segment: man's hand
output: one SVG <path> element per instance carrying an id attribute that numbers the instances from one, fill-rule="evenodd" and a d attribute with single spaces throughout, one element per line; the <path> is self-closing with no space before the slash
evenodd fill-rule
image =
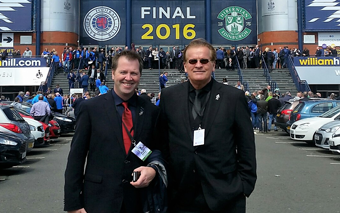
<path id="1" fill-rule="evenodd" d="M 147 187 L 154 178 L 156 175 L 156 171 L 151 167 L 146 167 L 142 166 L 137 168 L 133 171 L 138 171 L 140 172 L 140 176 L 138 180 L 135 182 L 130 182 L 130 184 L 136 188 L 142 188 Z"/>
<path id="2" fill-rule="evenodd" d="M 81 209 L 73 211 L 68 211 L 68 213 L 87 213 L 84 208 Z"/>

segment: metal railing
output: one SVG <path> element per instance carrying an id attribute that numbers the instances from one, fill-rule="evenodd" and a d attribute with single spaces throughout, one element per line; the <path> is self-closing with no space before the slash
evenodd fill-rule
<path id="1" fill-rule="evenodd" d="M 239 61 L 237 57 L 235 55 L 237 67 L 239 78 L 239 80 L 244 87 L 245 91 L 249 91 L 248 88 L 248 82 L 244 81 L 243 80 L 243 76 Z"/>
<path id="2" fill-rule="evenodd" d="M 287 63 L 290 74 L 293 80 L 297 90 L 303 92 L 308 91 L 306 92 L 311 91 L 311 90 L 306 80 L 301 80 L 298 74 L 294 64 L 293 57 L 289 56 L 288 59 L 288 63 Z"/>
<path id="3" fill-rule="evenodd" d="M 270 83 L 271 82 L 271 78 L 268 67 L 262 54 L 261 56 L 262 64 L 263 72 L 263 76 L 267 78 L 266 79 L 267 83 Z"/>
<path id="4" fill-rule="evenodd" d="M 48 90 L 46 89 L 51 86 L 53 77 L 54 75 L 55 70 L 54 70 L 55 68 L 53 63 L 51 63 L 49 67 L 49 70 L 45 81 L 43 82 L 41 82 L 40 87 L 39 85 L 38 91 L 42 91 L 40 92 L 45 93 L 43 92 Z"/>

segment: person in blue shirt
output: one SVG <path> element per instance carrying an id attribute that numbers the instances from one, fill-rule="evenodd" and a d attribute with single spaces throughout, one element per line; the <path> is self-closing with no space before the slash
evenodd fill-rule
<path id="1" fill-rule="evenodd" d="M 75 52 L 74 59 L 75 67 L 73 68 L 77 69 L 81 69 L 82 67 L 82 60 L 81 60 L 83 56 L 83 53 L 80 47 L 78 47 L 78 48 Z"/>
<path id="2" fill-rule="evenodd" d="M 74 88 L 75 76 L 75 75 L 71 69 L 70 72 L 67 76 L 67 77 L 69 84 L 69 90 L 72 88 Z"/>
<path id="3" fill-rule="evenodd" d="M 108 93 L 106 92 L 110 89 L 105 85 L 105 82 L 101 82 L 101 85 L 99 87 L 100 95 L 102 95 L 106 93 Z"/>
<path id="4" fill-rule="evenodd" d="M 22 91 L 21 90 L 18 94 L 17 98 L 19 98 L 19 103 L 22 103 L 23 102 L 24 92 Z"/>
<path id="5" fill-rule="evenodd" d="M 58 69 L 60 61 L 60 59 L 58 55 L 57 51 L 55 51 L 53 57 L 52 55 L 52 59 L 54 74 L 58 74 Z"/>
<path id="6" fill-rule="evenodd" d="M 223 65 L 224 59 L 224 53 L 222 49 L 222 47 L 221 47 L 217 49 L 216 54 L 216 69 L 220 69 L 225 67 Z"/>
<path id="7" fill-rule="evenodd" d="M 58 93 L 56 93 L 56 98 L 55 96 L 54 100 L 56 103 L 56 107 L 55 112 L 62 113 L 63 107 L 63 100 L 62 96 Z"/>
<path id="8" fill-rule="evenodd" d="M 163 72 L 165 73 L 161 74 L 159 78 L 161 90 L 162 89 L 166 87 L 166 82 L 169 80 L 167 78 L 168 72 Z"/>
<path id="9" fill-rule="evenodd" d="M 102 83 L 100 79 L 101 78 L 97 78 L 95 82 L 96 84 L 96 88 L 99 89 L 99 87 L 100 87 Z"/>
<path id="10" fill-rule="evenodd" d="M 37 103 L 39 100 L 39 96 L 43 96 L 43 101 L 49 104 L 50 107 L 50 105 L 46 97 L 44 96 L 43 95 L 41 91 L 37 91 L 37 95 L 29 102 L 32 104 Z"/>
<path id="11" fill-rule="evenodd" d="M 101 49 L 99 54 L 98 55 L 98 59 L 99 67 L 100 71 L 104 71 L 104 65 L 103 67 L 105 60 L 106 62 L 105 53 L 104 55 L 104 51 L 105 50 Z"/>
<path id="12" fill-rule="evenodd" d="M 84 92 L 87 92 L 88 90 L 88 84 L 89 76 L 85 73 L 87 72 L 83 72 L 83 76 L 81 78 L 80 83 L 81 81 L 81 86 L 84 90 Z"/>

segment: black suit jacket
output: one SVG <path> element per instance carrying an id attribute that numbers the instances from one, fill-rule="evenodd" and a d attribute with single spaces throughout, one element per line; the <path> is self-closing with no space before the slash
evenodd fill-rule
<path id="1" fill-rule="evenodd" d="M 76 130 L 71 145 L 67 166 L 65 173 L 65 201 L 64 210 L 66 211 L 79 209 L 84 207 L 88 213 L 96 212 L 107 213 L 119 213 L 124 199 L 125 208 L 126 212 L 141 212 L 142 205 L 140 197 L 141 189 L 136 189 L 129 183 L 132 179 L 131 175 L 134 169 L 147 163 L 142 161 L 130 151 L 126 156 L 122 135 L 122 125 L 114 101 L 111 91 L 104 95 L 84 101 L 80 106 L 80 111 L 77 117 Z M 149 103 L 138 97 L 135 120 L 134 137 L 137 142 L 141 141 L 152 150 L 155 146 L 154 128 L 159 111 L 157 107 Z M 94 111 L 93 108 L 99 107 L 103 109 Z"/>
<path id="2" fill-rule="evenodd" d="M 189 107 L 189 82 L 182 83 L 162 90 L 160 105 L 161 110 L 159 126 L 159 131 L 163 136 L 163 154 L 169 163 L 169 186 L 171 202 L 169 206 L 176 204 L 182 206 L 189 205 L 193 200 L 195 195 L 192 193 L 195 189 L 194 180 L 198 178 L 201 184 L 205 199 L 210 209 L 214 211 L 221 211 L 234 198 L 243 194 L 249 196 L 253 190 L 256 180 L 256 166 L 254 136 L 246 99 L 243 91 L 214 81 L 212 87 L 209 100 L 203 117 L 202 126 L 205 130 L 205 144 L 201 146 L 193 147 L 193 131 L 190 120 L 192 117 Z"/>

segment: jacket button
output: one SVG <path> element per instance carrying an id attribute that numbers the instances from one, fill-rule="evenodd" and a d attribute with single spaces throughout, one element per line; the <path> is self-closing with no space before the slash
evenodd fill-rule
<path id="1" fill-rule="evenodd" d="M 193 174 L 194 173 L 197 171 L 193 170 Z"/>
<path id="2" fill-rule="evenodd" d="M 127 182 L 124 178 L 122 181 L 122 183 L 126 183 Z"/>

